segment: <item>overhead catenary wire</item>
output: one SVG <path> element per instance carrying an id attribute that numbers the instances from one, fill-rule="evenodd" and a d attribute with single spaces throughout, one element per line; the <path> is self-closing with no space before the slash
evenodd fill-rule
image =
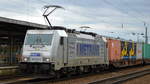
<path id="1" fill-rule="evenodd" d="M 128 14 L 130 13 L 121 9 L 120 8 L 120 7 L 113 4 L 109 1 L 107 0 L 103 0 L 106 4 L 110 5 L 114 8 L 120 11 L 125 13 L 129 16 L 133 16 L 136 20 L 143 22 L 142 23 L 146 21 L 142 21 L 144 20 L 138 18 L 138 17 L 133 14 L 131 15 L 132 14 Z M 132 11 L 135 11 L 132 9 L 131 7 Z M 128 6 L 128 8 L 129 8 L 129 7 Z M 142 15 L 142 14 L 141 13 L 141 15 Z"/>
<path id="2" fill-rule="evenodd" d="M 137 13 L 137 15 L 140 15 L 138 16 L 145 18 L 143 17 L 147 17 L 144 15 L 139 11 L 137 9 L 130 6 L 130 8 L 129 7 L 129 5 L 128 4 L 125 0 L 124 3 L 128 9 L 130 9 L 133 11 Z M 145 23 L 143 24 L 149 24 L 145 21 L 143 20 L 141 21 Z"/>
<path id="3" fill-rule="evenodd" d="M 130 15 L 128 12 L 121 9 L 119 9 L 121 8 L 113 4 L 109 1 L 107 0 L 103 0 L 103 2 L 104 2 L 109 5 L 110 5 L 116 9 L 127 14 L 128 16 L 132 16 L 136 19 L 141 21 L 144 22 L 144 21 L 138 18 L 136 18 L 138 17 L 133 15 L 135 14 Z"/>
<path id="4" fill-rule="evenodd" d="M 141 16 L 146 16 L 144 15 L 136 9 L 130 6 L 130 9 L 128 3 L 124 1 L 124 3 L 126 6 L 128 8 L 135 12 L 137 12 L 137 14 Z"/>
<path id="5" fill-rule="evenodd" d="M 41 2 L 41 4 L 51 4 L 48 2 L 46 1 L 51 1 L 52 0 L 48 0 L 44 1 L 46 0 L 30 0 L 31 2 L 36 1 Z"/>
<path id="6" fill-rule="evenodd" d="M 128 16 L 132 16 L 136 19 L 142 22 L 143 23 L 144 21 L 144 27 L 146 23 L 147 22 L 139 18 L 136 18 L 138 17 L 134 15 L 136 14 L 132 14 L 132 15 L 128 13 L 129 12 L 123 11 L 127 13 L 125 14 L 128 14 Z M 119 11 L 120 9 L 121 8 L 119 8 L 115 6 L 113 6 L 115 5 L 111 3 L 107 0 L 103 0 L 104 2 L 118 9 Z M 134 11 L 138 13 L 138 15 L 143 16 L 141 17 L 146 16 L 144 15 L 135 9 L 131 7 L 129 8 L 133 10 L 131 11 Z M 148 44 L 148 37 L 145 38 L 146 40 Z M 128 8 L 130 7 L 128 6 L 127 6 Z M 147 35 L 146 32 L 145 34 Z M 126 5 L 127 5 L 127 4 L 126 3 Z M 122 11 L 123 10 L 121 10 L 121 11 Z M 147 29 L 147 26 L 146 27 Z"/>
<path id="7" fill-rule="evenodd" d="M 27 14 L 27 15 L 35 17 L 40 17 L 40 16 L 36 16 L 31 14 L 28 13 L 30 13 L 29 10 L 29 4 L 32 3 L 37 3 L 39 2 L 41 3 L 41 7 L 39 8 L 42 8 L 41 11 L 43 10 L 43 5 L 49 4 L 49 3 L 43 0 L 38 0 L 38 1 L 38 2 L 37 1 L 37 0 L 29 0 L 27 2 L 28 7 Z M 47 23 L 47 22 L 45 18 L 43 19 L 45 23 L 46 25 Z M 42 17 L 42 13 L 41 13 L 41 17 Z M 33 4 L 33 6 L 34 6 L 34 5 Z"/>

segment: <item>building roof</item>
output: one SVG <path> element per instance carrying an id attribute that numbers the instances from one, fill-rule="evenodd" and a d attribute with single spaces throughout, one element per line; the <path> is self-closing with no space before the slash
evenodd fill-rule
<path id="1" fill-rule="evenodd" d="M 14 35 L 25 35 L 25 34 L 28 29 L 43 29 L 48 28 L 48 26 L 35 23 L 28 22 L 26 21 L 22 21 L 13 19 L 2 17 L 0 17 L 0 36 L 4 36 L 9 34 Z"/>
<path id="2" fill-rule="evenodd" d="M 48 28 L 48 26 L 40 24 L 28 22 L 26 21 L 22 21 L 8 18 L 2 17 L 0 17 L 0 37 L 13 36 L 19 36 L 24 37 L 25 34 L 28 29 L 43 29 Z"/>
<path id="3" fill-rule="evenodd" d="M 24 21 L 17 20 L 3 17 L 0 17 L 0 24 L 1 22 L 6 23 L 19 25 L 32 27 L 39 28 L 47 28 L 47 26 L 45 25 L 35 23 Z"/>

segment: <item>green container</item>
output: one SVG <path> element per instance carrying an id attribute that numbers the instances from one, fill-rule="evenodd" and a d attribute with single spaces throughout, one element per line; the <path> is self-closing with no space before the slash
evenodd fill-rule
<path id="1" fill-rule="evenodd" d="M 144 59 L 150 59 L 150 44 L 143 44 L 143 53 Z"/>

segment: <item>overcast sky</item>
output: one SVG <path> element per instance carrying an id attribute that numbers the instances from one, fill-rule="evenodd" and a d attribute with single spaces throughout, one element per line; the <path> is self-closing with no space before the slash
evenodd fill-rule
<path id="1" fill-rule="evenodd" d="M 21 20 L 37 23 L 42 24 L 47 24 L 43 18 L 42 14 L 44 10 L 43 11 L 43 6 L 46 5 L 58 5 L 62 6 L 66 9 L 64 10 L 60 9 L 56 10 L 53 14 L 49 16 L 50 22 L 51 20 L 52 25 L 57 25 L 64 26 L 68 28 L 73 28 L 79 30 L 80 30 L 79 27 L 82 26 L 88 26 L 92 28 L 92 29 L 87 30 L 90 31 L 95 32 L 99 34 L 116 37 L 120 36 L 120 37 L 128 39 L 132 39 L 136 40 L 137 36 L 134 36 L 129 33 L 133 33 L 131 32 L 140 33 L 144 33 L 145 29 L 143 24 L 144 20 L 147 24 L 148 28 L 148 32 L 150 32 L 149 24 L 150 22 L 150 1 L 148 0 L 0 0 L 0 16 L 2 17 L 6 17 Z M 141 35 L 139 39 L 143 39 Z M 115 33 L 110 33 L 110 32 L 114 32 Z M 123 23 L 123 27 L 122 29 L 122 25 Z"/>

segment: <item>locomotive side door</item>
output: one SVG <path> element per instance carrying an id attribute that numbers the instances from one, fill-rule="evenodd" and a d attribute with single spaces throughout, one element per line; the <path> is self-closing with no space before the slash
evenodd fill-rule
<path id="1" fill-rule="evenodd" d="M 73 61 L 70 61 L 74 59 L 75 55 L 75 44 L 76 40 L 75 42 L 76 39 L 71 37 L 64 37 L 64 42 L 63 51 L 64 55 L 63 53 L 63 58 L 64 66 L 70 64 L 70 63 L 73 64 Z"/>
<path id="2" fill-rule="evenodd" d="M 63 60 L 64 66 L 68 64 L 68 37 L 63 37 L 63 54 L 62 52 L 63 56 Z"/>

